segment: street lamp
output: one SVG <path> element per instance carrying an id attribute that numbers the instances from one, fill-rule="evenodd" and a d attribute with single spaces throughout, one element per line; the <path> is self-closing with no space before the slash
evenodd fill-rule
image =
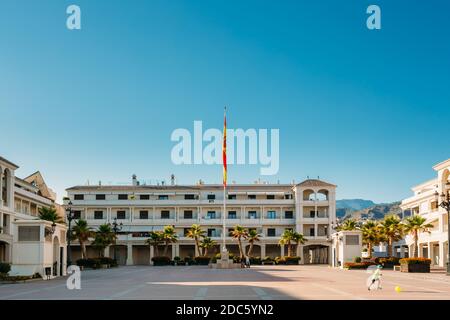
<path id="1" fill-rule="evenodd" d="M 70 201 L 69 200 L 68 205 L 66 210 L 67 212 L 68 229 L 67 236 L 67 244 L 68 242 L 67 251 L 67 267 L 71 265 L 71 223 L 74 218 L 75 218 L 74 213 L 72 209 L 72 202 Z"/>
<path id="2" fill-rule="evenodd" d="M 114 218 L 112 225 L 112 229 L 115 235 L 115 239 L 114 250 L 114 259 L 116 262 L 117 264 L 116 254 L 117 244 L 116 246 L 117 240 L 117 233 L 121 231 L 123 226 L 123 223 L 117 223 L 117 218 L 118 217 Z"/>
<path id="3" fill-rule="evenodd" d="M 444 189 L 443 191 L 440 195 L 436 192 L 435 191 L 435 195 L 437 201 L 439 195 L 441 201 L 438 205 L 447 211 L 447 226 L 448 224 L 447 232 L 448 236 L 447 255 L 447 276 L 450 276 L 450 265 L 449 261 L 450 255 L 450 182 L 448 182 L 444 185 Z"/>

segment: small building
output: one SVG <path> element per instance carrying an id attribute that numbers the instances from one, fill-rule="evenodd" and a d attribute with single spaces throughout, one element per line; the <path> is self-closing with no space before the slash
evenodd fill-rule
<path id="1" fill-rule="evenodd" d="M 338 267 L 343 268 L 346 262 L 353 262 L 356 257 L 361 257 L 362 251 L 362 235 L 361 231 L 357 230 L 351 231 L 340 231 L 332 234 L 332 267 Z"/>
<path id="2" fill-rule="evenodd" d="M 16 177 L 15 172 L 18 166 L 0 156 L 0 262 L 11 264 L 10 275 L 32 276 L 37 273 L 44 278 L 65 275 L 66 247 L 66 224 L 57 224 L 39 219 L 39 209 L 45 207 L 55 207 L 61 216 L 64 209 L 56 203 L 56 195 L 45 183 L 41 174 L 37 172 L 23 179 Z"/>

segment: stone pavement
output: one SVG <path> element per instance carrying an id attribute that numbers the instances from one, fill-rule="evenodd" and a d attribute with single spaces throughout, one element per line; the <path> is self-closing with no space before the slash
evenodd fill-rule
<path id="1" fill-rule="evenodd" d="M 450 278 L 441 272 L 426 274 L 409 274 L 386 270 L 383 271 L 382 290 L 368 292 L 366 282 L 370 274 L 363 270 L 346 270 L 334 269 L 327 266 L 254 266 L 250 269 L 238 269 L 222 270 L 199 266 L 158 267 L 144 266 L 133 266 L 110 269 L 81 271 L 81 290 L 67 290 L 66 285 L 66 278 L 13 284 L 0 284 L 0 300 L 13 299 L 140 299 L 190 299 L 194 300 L 213 299 L 262 300 L 285 299 L 353 299 L 357 300 L 372 299 L 416 299 L 420 300 L 433 299 L 450 299 Z M 394 289 L 397 285 L 403 290 L 397 293 Z"/>

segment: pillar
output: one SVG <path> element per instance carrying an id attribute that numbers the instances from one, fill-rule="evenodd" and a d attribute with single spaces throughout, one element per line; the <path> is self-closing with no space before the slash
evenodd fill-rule
<path id="1" fill-rule="evenodd" d="M 404 258 L 405 256 L 405 249 L 403 245 L 401 245 L 400 248 L 400 258 Z"/>
<path id="2" fill-rule="evenodd" d="M 109 258 L 110 256 L 110 248 L 109 246 L 105 248 L 104 251 L 104 257 L 105 257 Z"/>
<path id="3" fill-rule="evenodd" d="M 9 171 L 9 176 L 7 176 L 7 200 L 8 206 L 13 212 L 14 210 L 14 171 Z"/>
<path id="4" fill-rule="evenodd" d="M 281 246 L 280 247 L 280 255 L 282 258 L 285 254 L 285 246 L 283 245 Z"/>
<path id="5" fill-rule="evenodd" d="M 445 267 L 446 265 L 446 255 L 447 253 L 445 251 L 445 243 L 443 242 L 439 242 L 439 266 L 441 267 Z"/>
<path id="6" fill-rule="evenodd" d="M 304 257 L 304 246 L 302 245 L 298 245 L 297 248 L 297 252 L 298 252 L 297 254 L 300 258 L 300 264 L 305 264 Z"/>
<path id="7" fill-rule="evenodd" d="M 176 248 L 175 244 L 172 244 L 171 246 L 172 256 L 172 260 L 176 255 Z"/>
<path id="8" fill-rule="evenodd" d="M 266 258 L 266 244 L 262 244 L 260 245 L 261 251 L 261 258 L 262 260 L 265 256 Z"/>
<path id="9" fill-rule="evenodd" d="M 133 247 L 131 243 L 128 243 L 127 246 L 127 254 L 126 265 L 131 265 L 135 264 L 133 262 Z"/>
<path id="10" fill-rule="evenodd" d="M 154 257 L 154 248 L 153 246 L 149 246 L 150 250 L 149 248 L 150 252 L 149 263 L 150 265 L 154 265 L 153 264 L 152 258 Z"/>
<path id="11" fill-rule="evenodd" d="M 431 262 L 432 266 L 434 263 L 433 254 L 432 245 L 429 241 L 427 244 L 428 244 L 428 258 L 432 260 Z"/>

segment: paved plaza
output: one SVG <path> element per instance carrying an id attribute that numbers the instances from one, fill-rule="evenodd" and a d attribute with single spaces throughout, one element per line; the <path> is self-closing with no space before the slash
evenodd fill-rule
<path id="1" fill-rule="evenodd" d="M 333 269 L 327 266 L 254 266 L 250 269 L 219 270 L 201 266 L 173 267 L 132 266 L 110 269 L 81 271 L 81 290 L 67 290 L 65 277 L 48 281 L 39 280 L 25 283 L 7 284 L 0 284 L 0 300 L 13 299 L 176 299 L 202 300 L 207 299 L 236 299 L 255 300 L 292 299 L 353 299 L 357 300 L 372 299 L 450 299 L 450 278 L 441 271 L 424 274 L 409 274 L 386 270 L 383 271 L 383 290 L 367 292 L 366 281 L 369 275 L 366 271 Z M 394 289 L 397 285 L 403 290 L 397 293 Z"/>

